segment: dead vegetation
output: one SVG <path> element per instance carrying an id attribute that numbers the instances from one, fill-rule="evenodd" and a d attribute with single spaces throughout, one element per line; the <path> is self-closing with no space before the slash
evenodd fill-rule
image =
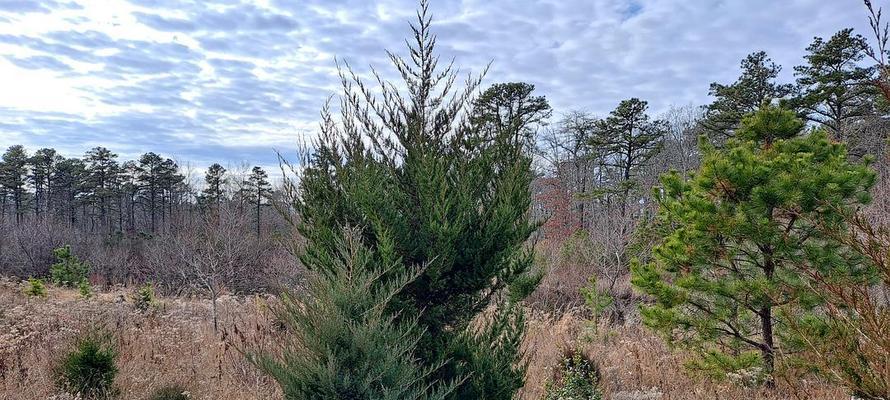
<path id="1" fill-rule="evenodd" d="M 220 333 L 214 333 L 209 300 L 190 298 L 162 298 L 151 312 L 141 313 L 133 306 L 130 291 L 120 289 L 99 293 L 91 299 L 83 299 L 74 291 L 50 287 L 46 299 L 27 297 L 23 292 L 24 284 L 2 280 L 0 284 L 0 398 L 14 400 L 65 398 L 54 386 L 52 371 L 53 364 L 83 330 L 99 325 L 114 333 L 119 352 L 117 384 L 123 399 L 142 399 L 160 387 L 178 385 L 187 388 L 192 399 L 278 399 L 282 397 L 275 383 L 255 369 L 244 357 L 243 350 L 273 347 L 279 330 L 268 310 L 269 297 L 223 297 L 219 299 Z M 592 326 L 576 311 L 559 315 L 529 310 L 529 331 L 525 344 L 529 367 L 526 385 L 520 394 L 522 399 L 538 399 L 553 373 L 552 368 L 568 348 L 579 348 L 597 363 L 601 374 L 601 385 L 607 399 L 637 400 L 650 399 L 846 399 L 843 389 L 817 381 L 802 381 L 795 389 L 783 384 L 774 392 L 759 388 L 748 388 L 728 382 L 711 382 L 688 375 L 682 366 L 683 357 L 668 350 L 661 340 L 634 322 L 613 326 Z"/>

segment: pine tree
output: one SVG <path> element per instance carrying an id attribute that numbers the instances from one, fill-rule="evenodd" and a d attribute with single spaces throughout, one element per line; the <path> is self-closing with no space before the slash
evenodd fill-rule
<path id="1" fill-rule="evenodd" d="M 140 191 L 139 174 L 139 167 L 135 160 L 129 160 L 122 164 L 119 206 L 121 210 L 121 218 L 123 218 L 123 210 L 126 209 L 127 229 L 131 233 L 136 230 L 136 218 L 135 214 L 138 197 Z"/>
<path id="2" fill-rule="evenodd" d="M 86 167 L 86 186 L 89 192 L 87 196 L 87 201 L 98 207 L 100 226 L 105 229 L 106 235 L 111 233 L 112 225 L 109 215 L 111 201 L 115 195 L 114 190 L 120 171 L 120 166 L 116 160 L 117 154 L 113 153 L 106 148 L 100 146 L 92 149 L 86 153 L 84 160 Z"/>
<path id="3" fill-rule="evenodd" d="M 172 213 L 173 201 L 179 187 L 184 181 L 185 177 L 178 173 L 178 165 L 171 159 L 165 159 L 152 151 L 141 156 L 137 168 L 137 179 L 143 199 L 148 206 L 151 232 L 155 233 L 157 229 L 158 210 L 162 221 L 162 226 L 166 226 L 166 219 L 168 214 Z"/>
<path id="4" fill-rule="evenodd" d="M 49 206 L 53 203 L 51 187 L 55 172 L 56 164 L 63 158 L 56 154 L 56 150 L 49 148 L 43 148 L 36 151 L 29 161 L 31 169 L 30 181 L 35 191 L 34 195 L 35 199 L 34 203 L 35 215 L 38 219 L 43 217 L 49 210 Z"/>
<path id="5" fill-rule="evenodd" d="M 63 159 L 57 162 L 55 178 L 51 182 L 51 190 L 57 203 L 55 206 L 57 215 L 65 218 L 68 222 L 70 227 L 76 226 L 78 214 L 77 209 L 80 204 L 83 197 L 84 189 L 86 178 L 86 167 L 82 160 L 75 158 Z"/>
<path id="6" fill-rule="evenodd" d="M 464 89 L 455 90 L 456 70 L 452 65 L 439 66 L 434 50 L 436 38 L 431 32 L 427 1 L 420 6 L 408 60 L 392 54 L 391 59 L 404 84 L 383 83 L 379 98 L 346 66 L 340 70 L 344 87 L 340 124 L 327 112 L 323 112 L 322 133 L 303 174 L 295 207 L 300 216 L 298 228 L 307 241 L 303 258 L 305 265 L 326 268 L 313 260 L 335 252 L 343 226 L 358 226 L 363 243 L 383 259 L 401 259 L 400 265 L 425 266 L 420 275 L 397 294 L 386 311 L 398 319 L 415 318 L 422 332 L 416 353 L 422 367 L 435 369 L 428 382 L 464 382 L 449 398 L 510 399 L 522 385 L 525 367 L 520 363 L 519 344 L 524 333 L 521 312 L 515 303 L 534 287 L 534 276 L 528 277 L 532 257 L 523 245 L 535 228 L 526 218 L 530 203 L 531 159 L 526 146 L 520 146 L 526 128 L 514 125 L 506 129 L 476 130 L 462 118 L 470 112 L 478 79 L 471 79 Z M 373 281 L 385 287 L 404 272 L 401 267 Z M 470 323 L 488 309 L 480 327 Z"/>
<path id="7" fill-rule="evenodd" d="M 652 121 L 647 114 L 648 102 L 635 98 L 622 101 L 610 114 L 609 117 L 599 122 L 591 140 L 591 145 L 599 149 L 604 156 L 604 166 L 615 172 L 616 178 L 613 190 L 621 195 L 620 202 L 621 218 L 625 217 L 627 213 L 627 204 L 630 199 L 630 192 L 637 187 L 635 178 L 640 169 L 644 166 L 660 151 L 664 137 L 668 130 L 667 123 L 661 120 Z"/>
<path id="8" fill-rule="evenodd" d="M 159 173 L 159 180 L 161 192 L 160 203 L 162 226 L 165 230 L 170 226 L 174 215 L 174 207 L 178 205 L 181 193 L 189 191 L 185 182 L 185 177 L 179 173 L 179 165 L 173 160 L 168 158 L 161 163 Z"/>
<path id="9" fill-rule="evenodd" d="M 255 210 L 256 233 L 259 238 L 261 232 L 261 213 L 264 202 L 271 194 L 271 186 L 269 182 L 267 173 L 260 166 L 253 166 L 251 173 L 244 184 L 247 200 L 253 205 Z"/>
<path id="10" fill-rule="evenodd" d="M 227 179 L 225 175 L 226 169 L 218 163 L 215 163 L 210 166 L 205 174 L 205 188 L 202 190 L 201 199 L 205 206 L 213 205 L 218 210 L 224 197 L 225 186 Z"/>
<path id="11" fill-rule="evenodd" d="M 741 63 L 742 74 L 734 83 L 727 85 L 716 83 L 711 83 L 709 94 L 715 98 L 714 102 L 706 107 L 706 115 L 702 124 L 711 140 L 718 144 L 733 136 L 735 131 L 743 117 L 755 111 L 765 102 L 781 99 L 791 94 L 793 87 L 789 84 L 779 84 L 775 82 L 782 68 L 770 59 L 765 52 L 760 51 L 748 55 Z"/>
<path id="12" fill-rule="evenodd" d="M 148 206 L 150 217 L 150 228 L 152 233 L 156 233 L 156 223 L 157 205 L 161 194 L 163 166 L 163 159 L 156 153 L 150 152 L 140 156 L 137 172 L 137 179 L 141 189 L 142 195 Z"/>
<path id="13" fill-rule="evenodd" d="M 471 121 L 475 129 L 488 132 L 491 137 L 495 137 L 498 131 L 515 131 L 522 130 L 524 135 L 516 137 L 533 146 L 532 140 L 535 133 L 532 129 L 543 123 L 552 113 L 551 107 L 544 96 L 534 96 L 534 85 L 522 82 L 511 82 L 492 85 L 474 100 Z"/>
<path id="14" fill-rule="evenodd" d="M 736 137 L 720 151 L 703 144 L 703 159 L 698 173 L 685 182 L 676 171 L 662 177 L 663 187 L 655 192 L 659 205 L 658 222 L 670 232 L 653 250 L 653 260 L 648 264 L 634 266 L 632 284 L 653 298 L 653 303 L 640 307 L 644 323 L 665 336 L 670 342 L 686 346 L 699 354 L 696 366 L 717 373 L 759 366 L 770 384 L 777 352 L 783 348 L 778 330 L 785 326 L 781 319 L 795 317 L 788 304 L 818 302 L 818 297 L 802 288 L 800 269 L 817 269 L 825 273 L 850 274 L 854 273 L 835 256 L 843 250 L 819 231 L 812 221 L 840 224 L 842 210 L 868 201 L 868 191 L 876 177 L 867 166 L 848 162 L 844 145 L 830 141 L 823 130 L 801 135 L 804 124 L 789 111 L 769 105 L 743 121 Z"/>
<path id="15" fill-rule="evenodd" d="M 8 148 L 6 152 L 2 155 L 2 164 L 0 164 L 0 184 L 5 190 L 11 196 L 14 208 L 15 220 L 17 224 L 22 222 L 25 210 L 24 204 L 27 199 L 26 183 L 27 179 L 28 165 L 29 158 L 23 146 L 19 145 L 15 145 Z"/>
<path id="16" fill-rule="evenodd" d="M 847 140 L 850 133 L 850 126 L 856 119 L 872 114 L 874 110 L 874 102 L 877 91 L 873 84 L 874 68 L 861 66 L 860 63 L 865 56 L 869 45 L 861 35 L 854 35 L 852 29 L 845 29 L 833 35 L 827 42 L 817 36 L 807 50 L 808 54 L 804 57 L 809 64 L 795 67 L 795 73 L 801 92 L 793 103 L 803 109 L 809 119 L 825 126 L 833 137 L 838 140 Z"/>

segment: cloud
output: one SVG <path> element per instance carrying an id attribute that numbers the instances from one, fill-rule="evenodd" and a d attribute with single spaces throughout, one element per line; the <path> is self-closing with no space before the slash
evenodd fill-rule
<path id="1" fill-rule="evenodd" d="M 67 71 L 72 70 L 70 66 L 57 58 L 44 55 L 38 56 L 19 58 L 9 58 L 13 63 L 22 68 L 29 69 L 46 69 L 60 71 Z"/>
<path id="2" fill-rule="evenodd" d="M 48 0 L 39 1 L 31 0 L 4 0 L 0 2 L 0 13 L 17 13 L 21 14 L 30 13 L 49 13 L 54 10 L 63 9 L 79 9 L 82 7 L 74 2 L 60 2 Z"/>
<path id="3" fill-rule="evenodd" d="M 302 134 L 315 131 L 319 107 L 339 88 L 333 58 L 348 62 L 358 73 L 367 76 L 371 64 L 386 77 L 396 78 L 384 50 L 405 54 L 404 43 L 416 6 L 415 0 L 271 0 L 260 5 L 250 0 L 182 0 L 28 1 L 0 0 L 0 84 L 9 89 L 0 93 L 0 148 L 20 142 L 32 150 L 52 145 L 67 155 L 79 155 L 92 146 L 103 145 L 130 159 L 150 150 L 202 164 L 247 161 L 271 166 L 276 162 L 275 149 L 287 152 Z M 434 26 L 443 62 L 453 58 L 463 72 L 480 71 L 492 63 L 485 82 L 522 81 L 533 83 L 559 113 L 578 108 L 605 115 L 623 98 L 638 97 L 648 100 L 655 113 L 674 105 L 708 103 L 707 91 L 709 82 L 731 82 L 738 74 L 738 62 L 748 53 L 762 49 L 785 68 L 781 79 L 793 81 L 793 70 L 813 36 L 826 37 L 848 26 L 865 35 L 868 31 L 864 10 L 846 2 L 814 0 L 563 0 L 466 0 L 433 2 Z M 29 94 L 27 103 L 20 94 Z"/>

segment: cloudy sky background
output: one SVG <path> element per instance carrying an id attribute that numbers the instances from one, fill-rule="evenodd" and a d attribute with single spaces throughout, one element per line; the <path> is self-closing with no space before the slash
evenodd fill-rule
<path id="1" fill-rule="evenodd" d="M 416 5 L 415 0 L 197 0 L 0 0 L 0 148 L 22 143 L 31 151 L 52 146 L 67 156 L 77 156 L 101 144 L 128 160 L 151 150 L 204 169 L 209 163 L 276 165 L 275 151 L 293 152 L 300 137 L 312 137 L 321 105 L 338 90 L 334 57 L 343 58 L 364 72 L 369 64 L 387 72 L 384 48 L 404 53 L 402 44 Z M 623 98 L 638 97 L 649 101 L 655 114 L 673 105 L 705 104 L 709 82 L 732 82 L 738 75 L 738 62 L 748 53 L 762 49 L 784 67 L 783 79 L 791 82 L 793 70 L 814 36 L 827 37 L 847 26 L 868 37 L 866 11 L 860 0 L 433 0 L 432 8 L 442 56 L 455 58 L 462 71 L 477 71 L 493 60 L 486 82 L 523 81 L 535 84 L 539 93 L 547 96 L 558 114 L 574 109 L 606 114 Z"/>

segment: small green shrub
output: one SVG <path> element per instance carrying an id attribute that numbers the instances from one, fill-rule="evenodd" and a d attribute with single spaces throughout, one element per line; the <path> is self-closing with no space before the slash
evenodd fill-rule
<path id="1" fill-rule="evenodd" d="M 84 298 L 88 298 L 92 297 L 93 293 L 93 291 L 91 285 L 90 285 L 88 280 L 82 280 L 78 285 L 78 290 L 80 295 Z"/>
<path id="2" fill-rule="evenodd" d="M 155 292 L 152 283 L 146 283 L 137 290 L 133 298 L 135 307 L 140 311 L 145 312 L 149 310 L 154 307 L 156 303 Z"/>
<path id="3" fill-rule="evenodd" d="M 597 370 L 592 361 L 584 357 L 580 351 L 575 350 L 568 353 L 564 356 L 554 374 L 553 380 L 547 384 L 543 400 L 600 400 L 604 398 L 597 387 L 599 379 Z"/>
<path id="4" fill-rule="evenodd" d="M 592 314 L 595 319 L 603 315 L 606 310 L 614 303 L 614 297 L 608 293 L 601 290 L 597 287 L 597 280 L 595 276 L 591 276 L 588 280 L 588 284 L 580 289 L 580 292 L 588 309 Z"/>
<path id="5" fill-rule="evenodd" d="M 80 261 L 72 252 L 70 246 L 67 245 L 53 250 L 53 252 L 58 261 L 50 267 L 50 272 L 53 283 L 60 286 L 71 287 L 76 287 L 82 282 L 86 280 L 90 270 L 90 264 Z"/>
<path id="6" fill-rule="evenodd" d="M 27 296 L 34 297 L 40 297 L 42 298 L 47 296 L 47 291 L 42 279 L 32 278 L 28 278 L 28 284 L 24 291 Z"/>
<path id="7" fill-rule="evenodd" d="M 72 394 L 80 396 L 85 399 L 106 399 L 112 397 L 116 394 L 113 385 L 118 370 L 115 364 L 117 353 L 107 335 L 91 332 L 78 339 L 72 351 L 63 357 L 56 370 L 57 382 L 60 388 Z"/>
<path id="8" fill-rule="evenodd" d="M 179 385 L 173 385 L 160 388 L 153 392 L 151 396 L 146 400 L 188 400 L 190 397 L 187 390 L 183 386 Z"/>

